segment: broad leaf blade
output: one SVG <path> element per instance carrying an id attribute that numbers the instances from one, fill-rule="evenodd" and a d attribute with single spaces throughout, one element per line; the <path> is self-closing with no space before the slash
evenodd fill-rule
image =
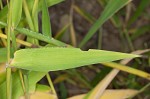
<path id="1" fill-rule="evenodd" d="M 130 2 L 132 0 L 110 0 L 104 10 L 101 15 L 98 19 L 90 29 L 84 38 L 81 42 L 79 46 L 80 47 L 82 47 L 94 34 L 104 23 L 105 22 L 110 18 L 119 10 L 124 6 Z"/>
<path id="2" fill-rule="evenodd" d="M 36 71 L 53 71 L 69 69 L 74 68 L 80 67 L 86 65 L 100 63 L 104 62 L 108 62 L 117 60 L 127 58 L 138 57 L 138 55 L 127 54 L 123 53 L 107 51 L 99 50 L 94 50 L 90 49 L 89 51 L 81 51 L 80 49 L 76 48 L 62 48 L 57 47 L 55 48 L 46 48 L 30 49 L 26 49 L 20 50 L 16 52 L 14 58 L 11 63 L 10 65 L 13 67 L 19 68 Z"/>

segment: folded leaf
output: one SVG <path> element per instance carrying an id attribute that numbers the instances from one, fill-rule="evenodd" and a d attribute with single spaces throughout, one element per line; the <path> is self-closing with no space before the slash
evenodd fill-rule
<path id="1" fill-rule="evenodd" d="M 10 99 L 19 99 L 20 96 L 24 95 L 20 79 L 18 72 L 16 72 L 12 74 L 12 98 Z M 36 83 L 46 75 L 46 73 L 44 72 L 30 72 L 28 76 L 29 80 L 29 92 L 31 93 L 35 91 Z M 0 86 L 0 99 L 7 99 L 6 96 L 6 81 L 4 81 Z"/>
<path id="2" fill-rule="evenodd" d="M 53 71 L 69 69 L 74 68 L 80 67 L 84 65 L 94 64 L 102 62 L 108 62 L 117 60 L 127 58 L 138 57 L 138 55 L 127 54 L 123 53 L 107 51 L 90 49 L 89 51 L 81 51 L 80 49 L 76 48 L 68 48 L 56 47 L 54 48 L 46 48 L 28 49 L 23 49 L 15 52 L 14 58 L 11 63 L 10 66 L 10 67 L 14 67 L 28 70 L 37 71 Z"/>

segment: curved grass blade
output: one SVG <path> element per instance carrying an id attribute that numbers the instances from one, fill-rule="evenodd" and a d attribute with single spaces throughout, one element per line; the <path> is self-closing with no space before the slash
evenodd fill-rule
<path id="1" fill-rule="evenodd" d="M 79 46 L 80 47 L 82 47 L 94 34 L 104 23 L 105 22 L 111 17 L 119 10 L 124 6 L 130 2 L 132 0 L 110 0 L 104 10 L 101 15 L 98 19 L 93 25 L 88 32 L 84 38 L 81 42 Z"/>
<path id="2" fill-rule="evenodd" d="M 127 58 L 139 57 L 138 55 L 128 54 L 116 52 L 107 51 L 99 50 L 95 50 L 91 49 L 88 51 L 81 51 L 80 49 L 76 48 L 65 48 L 57 47 L 55 48 L 47 48 L 29 49 L 24 49 L 17 51 L 16 52 L 14 58 L 11 63 L 11 67 L 21 68 L 24 69 L 36 71 L 53 71 L 69 69 L 74 68 L 80 67 L 84 65 L 94 64 L 98 63 L 114 61 L 117 60 Z"/>

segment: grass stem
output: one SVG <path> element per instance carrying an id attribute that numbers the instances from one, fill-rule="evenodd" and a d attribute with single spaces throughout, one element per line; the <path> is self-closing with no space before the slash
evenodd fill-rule
<path id="1" fill-rule="evenodd" d="M 11 0 L 9 5 L 9 9 L 7 23 L 8 23 L 7 30 L 7 66 L 9 66 L 10 60 L 10 52 L 11 54 L 10 50 L 11 52 L 10 47 L 10 43 L 11 29 L 11 12 L 12 14 L 11 8 L 12 0 Z M 7 90 L 6 88 L 7 94 L 7 99 L 11 99 L 12 92 L 11 89 L 12 84 L 11 81 L 11 68 L 7 67 L 6 71 L 7 75 L 6 73 L 7 77 L 6 75 L 7 79 L 6 77 L 6 84 L 7 82 L 6 86 Z"/>
<path id="2" fill-rule="evenodd" d="M 52 90 L 52 93 L 56 95 L 58 94 L 56 92 L 53 84 L 50 76 L 48 72 L 46 75 L 46 77 L 50 86 Z"/>

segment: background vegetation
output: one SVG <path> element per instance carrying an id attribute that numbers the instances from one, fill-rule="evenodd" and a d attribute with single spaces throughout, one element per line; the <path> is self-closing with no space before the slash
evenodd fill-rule
<path id="1" fill-rule="evenodd" d="M 0 92 L 0 99 L 43 99 L 57 99 L 55 98 L 64 99 L 119 99 L 129 98 L 132 99 L 148 99 L 150 98 L 149 94 L 150 66 L 150 25 L 150 14 L 149 10 L 150 0 L 106 0 L 9 0 L 0 0 L 1 7 L 0 14 Z M 139 58 L 131 59 L 139 56 L 130 54 L 126 54 L 103 51 L 100 50 L 116 51 L 120 52 L 138 54 L 143 54 Z M 84 53 L 80 50 L 75 48 L 79 48 L 83 50 L 94 49 L 100 49 L 98 50 L 90 50 Z M 124 59 L 121 61 L 110 62 L 118 59 Z M 61 60 L 56 60 L 55 56 L 59 57 Z M 87 67 L 79 67 L 85 65 Z M 16 51 L 16 56 L 13 55 Z M 56 64 L 60 62 L 62 64 Z M 70 69 L 72 68 L 78 68 L 76 69 Z M 103 55 L 103 57 L 99 56 Z M 26 50 L 19 50 L 24 49 Z"/>

